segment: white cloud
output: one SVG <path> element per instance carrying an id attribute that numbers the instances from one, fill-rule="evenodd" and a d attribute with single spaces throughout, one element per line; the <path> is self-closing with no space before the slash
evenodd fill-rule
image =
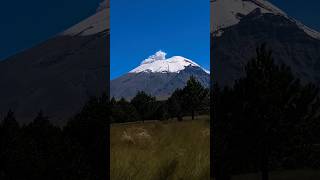
<path id="1" fill-rule="evenodd" d="M 154 62 L 155 61 L 162 60 L 166 60 L 166 55 L 167 53 L 160 50 L 160 51 L 157 52 L 153 55 L 149 56 L 149 58 L 144 60 L 141 64 L 145 64 Z"/>
<path id="2" fill-rule="evenodd" d="M 166 59 L 166 55 L 167 53 L 160 50 L 161 51 L 156 52 L 156 54 L 151 56 L 153 58 L 157 60 L 165 60 Z"/>

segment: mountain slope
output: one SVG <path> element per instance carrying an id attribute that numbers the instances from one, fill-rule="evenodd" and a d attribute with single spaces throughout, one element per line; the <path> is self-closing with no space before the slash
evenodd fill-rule
<path id="1" fill-rule="evenodd" d="M 30 122 L 41 109 L 55 124 L 64 124 L 66 120 L 80 110 L 89 96 L 99 95 L 103 92 L 108 90 L 107 86 L 109 78 L 108 70 L 109 48 L 109 27 L 108 18 L 109 8 L 107 5 L 105 9 L 98 11 L 96 14 L 71 28 L 63 33 L 34 47 L 0 62 L 0 83 L 4 85 L 0 90 L 0 112 L 3 116 L 10 108 L 14 111 L 18 121 L 25 123 Z"/>
<path id="2" fill-rule="evenodd" d="M 70 36 L 80 35 L 84 36 L 89 35 L 93 35 L 104 31 L 108 29 L 109 29 L 110 25 L 109 18 L 110 18 L 109 11 L 109 6 L 101 6 L 105 8 L 101 9 L 99 7 L 97 13 L 84 20 L 68 29 L 61 34 L 64 35 L 72 35 Z M 107 4 L 108 4 L 107 0 L 102 3 Z"/>
<path id="3" fill-rule="evenodd" d="M 183 88 L 186 84 L 187 80 L 192 76 L 193 76 L 202 83 L 205 87 L 209 87 L 210 78 L 209 77 L 209 72 L 191 60 L 180 56 L 176 56 L 166 59 L 165 54 L 161 50 L 154 55 L 143 61 L 139 66 L 128 73 L 118 78 L 111 81 L 111 87 L 110 91 L 111 95 L 117 98 L 125 97 L 126 99 L 130 99 L 135 96 L 138 91 L 144 91 L 147 93 L 157 97 L 159 99 L 164 99 L 170 96 L 173 91 L 178 88 Z"/>
<path id="4" fill-rule="evenodd" d="M 241 19 L 254 11 L 259 10 L 263 14 L 271 14 L 283 17 L 294 23 L 301 29 L 314 38 L 320 39 L 320 33 L 306 26 L 300 22 L 290 17 L 283 11 L 266 0 L 211 0 L 211 30 L 215 36 L 221 36 L 225 28 L 238 24 L 241 20 Z"/>
<path id="5" fill-rule="evenodd" d="M 213 74 L 215 81 L 224 86 L 233 84 L 233 82 L 244 74 L 244 67 L 247 62 L 255 56 L 255 50 L 258 45 L 265 43 L 273 50 L 273 56 L 276 62 L 285 64 L 291 67 L 292 71 L 305 82 L 309 81 L 317 83 L 320 83 L 320 46 L 319 33 L 305 26 L 299 22 L 291 18 L 283 12 L 268 2 L 263 0 L 217 0 L 211 2 L 211 10 L 218 10 L 214 13 L 218 13 L 229 17 L 225 19 L 239 18 L 236 22 L 230 23 L 228 21 L 224 24 L 220 16 L 214 16 L 211 20 L 212 25 L 211 34 L 211 42 L 212 40 L 211 51 L 213 60 L 211 64 L 214 74 Z M 225 8 L 219 8 L 218 3 L 224 2 Z M 230 1 L 230 5 L 225 3 Z M 246 8 L 250 5 L 250 8 Z"/>

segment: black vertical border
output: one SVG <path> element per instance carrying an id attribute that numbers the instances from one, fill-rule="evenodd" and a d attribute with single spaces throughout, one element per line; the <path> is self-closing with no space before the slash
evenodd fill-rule
<path id="1" fill-rule="evenodd" d="M 214 131 L 214 123 L 215 117 L 214 119 L 215 113 L 214 108 L 214 83 L 213 68 L 213 62 L 214 58 L 213 49 L 213 36 L 211 32 L 210 33 L 210 178 L 213 179 L 214 179 L 214 167 L 213 169 L 214 161 L 214 145 L 213 147 L 214 134 L 213 129 Z"/>
<path id="2" fill-rule="evenodd" d="M 211 6 L 211 2 L 212 4 L 213 0 L 210 0 L 210 19 L 210 36 L 209 34 L 210 42 L 210 179 L 214 180 L 214 148 L 213 144 L 214 136 L 214 119 L 215 113 L 214 108 L 214 77 L 213 68 L 214 70 L 213 63 L 214 59 L 213 46 L 213 36 L 211 27 L 212 27 L 211 23 L 213 23 L 212 11 L 213 9 Z"/>
<path id="3" fill-rule="evenodd" d="M 110 1 L 111 0 L 107 1 L 107 7 L 109 7 L 109 12 L 108 10 L 106 16 L 109 17 L 109 19 L 107 19 L 107 23 L 109 28 L 106 33 L 107 33 L 107 40 L 106 45 L 107 43 L 106 54 L 107 52 L 106 67 L 107 81 L 107 85 L 106 92 L 108 100 L 110 101 L 110 11 Z M 105 146 L 106 148 L 104 152 L 106 153 L 105 164 L 106 165 L 102 167 L 105 167 L 106 171 L 106 177 L 105 179 L 109 180 L 110 178 L 110 118 L 111 110 L 110 107 L 107 111 L 109 116 L 107 119 L 106 128 L 106 135 L 105 142 L 106 142 Z"/>
<path id="4" fill-rule="evenodd" d="M 107 155 L 105 156 L 107 157 L 105 163 L 106 161 L 106 167 L 105 165 L 107 172 L 107 178 L 105 179 L 110 179 L 110 110 L 109 108 L 108 113 L 109 115 L 107 124 L 106 129 L 106 143 L 105 148 L 106 146 L 106 151 L 105 151 Z M 109 29 L 107 36 L 107 50 L 106 48 L 107 56 L 107 93 L 106 91 L 109 100 L 110 102 L 110 31 Z"/>

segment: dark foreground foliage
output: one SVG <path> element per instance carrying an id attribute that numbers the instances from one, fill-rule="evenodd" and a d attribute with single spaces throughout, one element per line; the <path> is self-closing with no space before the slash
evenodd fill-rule
<path id="1" fill-rule="evenodd" d="M 245 69 L 245 76 L 237 81 L 232 87 L 228 87 L 221 89 L 216 85 L 214 90 L 215 114 L 215 118 L 213 124 L 213 144 L 214 174 L 217 180 L 228 179 L 235 174 L 243 174 L 253 172 L 261 172 L 261 180 L 268 180 L 270 170 L 316 168 L 320 168 L 320 147 L 319 149 L 320 139 L 319 133 L 320 127 L 319 111 L 320 109 L 319 90 L 315 85 L 311 84 L 301 83 L 285 65 L 275 65 L 271 52 L 263 45 L 257 49 L 257 57 L 251 60 L 247 65 Z"/>
<path id="2" fill-rule="evenodd" d="M 78 114 L 71 118 L 64 127 L 57 127 L 51 124 L 48 118 L 41 111 L 30 124 L 20 125 L 15 118 L 14 112 L 9 111 L 6 117 L 1 121 L 0 128 L 0 180 L 32 180 L 36 179 L 57 180 L 89 180 L 108 179 L 107 175 L 109 164 L 109 145 L 109 126 L 110 122 L 123 122 L 156 119 L 167 119 L 170 115 L 181 117 L 188 112 L 183 110 L 185 103 L 180 96 L 197 99 L 188 110 L 194 114 L 200 110 L 200 106 L 204 102 L 208 102 L 207 90 L 202 87 L 203 86 L 192 77 L 187 86 L 191 90 L 176 90 L 183 92 L 178 96 L 174 96 L 170 98 L 170 103 L 174 102 L 173 108 L 179 107 L 179 114 L 169 114 L 168 105 L 168 101 L 159 101 L 143 92 L 140 92 L 129 102 L 124 99 L 117 100 L 111 98 L 110 102 L 107 94 L 100 97 L 92 97 Z M 196 93 L 200 93 L 200 97 L 192 97 Z"/>
<path id="3" fill-rule="evenodd" d="M 9 111 L 6 117 L 2 120 L 0 128 L 0 180 L 32 180 L 36 179 L 57 180 L 77 180 L 81 179 L 86 180 L 107 179 L 108 155 L 108 149 L 107 142 L 108 142 L 109 104 L 108 97 L 104 95 L 99 98 L 92 98 L 85 106 L 80 113 L 70 120 L 66 126 L 62 128 L 53 126 L 48 119 L 41 111 L 31 124 L 21 126 L 18 124 L 12 111 Z"/>

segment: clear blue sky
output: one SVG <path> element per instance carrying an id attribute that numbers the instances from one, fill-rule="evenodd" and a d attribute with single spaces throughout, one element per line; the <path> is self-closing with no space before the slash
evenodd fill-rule
<path id="1" fill-rule="evenodd" d="M 180 55 L 194 60 L 209 70 L 209 0 L 165 0 L 161 1 L 155 0 L 137 0 L 133 4 L 131 0 L 115 0 L 111 2 L 111 79 L 115 78 L 122 74 L 127 72 L 138 65 L 144 59 L 153 53 L 160 49 L 168 53 L 167 56 Z M 320 5 L 320 0 L 309 0 L 304 2 L 296 0 L 285 1 L 281 0 L 269 0 L 274 4 L 285 11 L 289 15 L 299 20 L 308 26 L 320 31 L 320 13 L 319 9 Z"/>
<path id="2" fill-rule="evenodd" d="M 95 13 L 95 12 L 98 7 L 101 0 L 9 0 L 3 0 L 0 4 L 0 60 L 1 60 L 20 51 L 31 47 L 40 42 L 44 41 L 69 27 L 74 24 Z"/>
<path id="3" fill-rule="evenodd" d="M 175 55 L 179 55 L 193 60 L 209 70 L 210 60 L 210 4 L 209 0 L 137 0 L 113 0 L 110 5 L 111 9 L 111 19 L 110 23 L 111 29 L 111 80 L 123 74 L 138 66 L 140 62 L 159 50 L 167 52 L 167 58 Z"/>
<path id="4" fill-rule="evenodd" d="M 168 56 L 177 55 L 181 55 L 194 60 L 205 67 L 209 68 L 209 35 L 207 35 L 209 26 L 209 0 L 164 0 L 160 1 L 150 0 L 111 0 L 111 76 L 115 77 L 130 70 L 139 64 L 144 59 L 156 51 L 160 49 L 167 52 Z M 101 0 L 23 0 L 15 0 L 13 1 L 3 1 L 0 5 L 0 60 L 23 50 L 31 47 L 53 36 L 94 13 L 98 5 Z M 281 0 L 269 0 L 273 3 L 295 18 L 307 25 L 319 31 L 320 31 L 320 0 L 315 0 L 300 1 L 296 0 L 285 1 Z"/>
<path id="5" fill-rule="evenodd" d="M 290 16 L 300 21 L 304 24 L 318 31 L 320 31 L 320 1 L 318 0 L 303 0 L 305 1 L 299 0 L 270 0 L 268 1 L 272 3 L 281 9 L 285 12 Z"/>

